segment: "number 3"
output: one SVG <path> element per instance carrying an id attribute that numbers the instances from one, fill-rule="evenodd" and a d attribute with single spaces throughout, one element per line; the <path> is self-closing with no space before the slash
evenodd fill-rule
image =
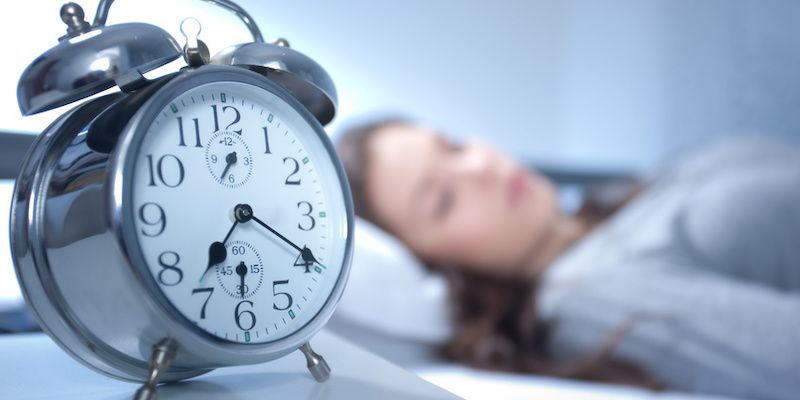
<path id="1" fill-rule="evenodd" d="M 309 202 L 305 201 L 297 202 L 297 207 L 300 208 L 304 203 L 307 207 L 307 212 L 303 213 L 302 216 L 307 217 L 310 222 L 305 228 L 301 223 L 298 223 L 298 228 L 304 231 L 308 231 L 312 230 L 315 226 L 315 220 L 311 214 L 313 210 L 312 206 Z"/>

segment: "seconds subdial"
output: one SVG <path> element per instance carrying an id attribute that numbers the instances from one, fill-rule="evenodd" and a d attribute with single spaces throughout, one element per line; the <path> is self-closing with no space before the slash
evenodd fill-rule
<path id="1" fill-rule="evenodd" d="M 245 299 L 254 295 L 261 285 L 264 277 L 264 266 L 260 256 L 253 246 L 244 241 L 237 240 L 226 243 L 227 256 L 225 261 L 216 266 L 216 274 L 217 280 L 220 286 L 230 297 Z"/>
<path id="2" fill-rule="evenodd" d="M 217 182 L 225 186 L 233 188 L 242 186 L 248 179 L 252 173 L 253 165 L 253 159 L 250 151 L 246 143 L 237 133 L 225 131 L 220 131 L 212 136 L 205 147 L 205 161 L 212 178 Z"/>

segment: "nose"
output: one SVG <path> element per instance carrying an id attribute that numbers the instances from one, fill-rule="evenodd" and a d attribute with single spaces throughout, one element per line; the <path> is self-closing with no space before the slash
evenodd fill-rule
<path id="1" fill-rule="evenodd" d="M 470 141 L 465 143 L 462 153 L 457 161 L 457 168 L 459 173 L 464 176 L 482 182 L 491 181 L 495 176 L 495 172 L 498 166 L 495 151 L 485 143 L 478 141 Z"/>

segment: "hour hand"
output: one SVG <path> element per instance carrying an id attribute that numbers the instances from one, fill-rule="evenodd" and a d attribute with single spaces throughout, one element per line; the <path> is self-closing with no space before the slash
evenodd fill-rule
<path id="1" fill-rule="evenodd" d="M 234 215 L 237 220 L 233 223 L 222 242 L 214 241 L 209 248 L 208 264 L 200 279 L 201 282 L 208 272 L 213 266 L 225 261 L 227 254 L 225 244 L 240 221 L 241 223 L 244 217 L 241 215 L 252 213 L 248 206 L 239 204 L 234 208 Z"/>
<path id="2" fill-rule="evenodd" d="M 201 276 L 201 280 L 213 266 L 225 261 L 227 255 L 227 251 L 224 244 L 216 241 L 210 244 L 209 250 L 208 263 L 207 267 Z"/>

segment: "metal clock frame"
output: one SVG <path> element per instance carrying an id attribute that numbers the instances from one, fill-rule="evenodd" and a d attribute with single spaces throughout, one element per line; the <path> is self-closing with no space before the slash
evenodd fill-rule
<path id="1" fill-rule="evenodd" d="M 32 148 L 24 163 L 15 189 L 11 213 L 12 253 L 24 295 L 44 329 L 71 355 L 94 370 L 122 380 L 141 381 L 148 379 L 150 352 L 161 339 L 170 338 L 180 345 L 171 369 L 161 376 L 162 381 L 180 380 L 205 373 L 216 367 L 264 362 L 278 358 L 303 346 L 330 318 L 343 292 L 349 273 L 353 242 L 353 206 L 347 178 L 333 146 L 319 122 L 300 102 L 278 85 L 263 76 L 240 67 L 206 65 L 198 68 L 185 70 L 154 92 L 119 133 L 118 141 L 109 153 L 92 150 L 86 141 L 75 143 L 75 139 L 86 134 L 101 112 L 113 112 L 113 106 L 128 96 L 111 95 L 84 103 L 64 115 L 47 128 Z M 224 81 L 241 82 L 269 91 L 295 109 L 316 134 L 329 154 L 344 197 L 347 231 L 343 263 L 335 284 L 325 303 L 307 324 L 285 337 L 269 343 L 243 344 L 224 341 L 197 327 L 173 306 L 158 287 L 144 260 L 133 225 L 131 178 L 135 157 L 154 117 L 181 93 L 201 84 Z M 73 278 L 93 275 L 112 289 L 113 296 L 100 298 L 102 292 L 85 280 Z M 100 245 L 111 259 L 87 263 L 85 257 L 98 250 Z M 77 233 L 69 231 L 77 220 L 91 227 Z M 97 301 L 92 312 L 87 312 L 87 296 Z M 75 254 L 84 254 L 83 258 L 69 258 Z M 59 169 L 66 161 L 67 171 Z"/>

